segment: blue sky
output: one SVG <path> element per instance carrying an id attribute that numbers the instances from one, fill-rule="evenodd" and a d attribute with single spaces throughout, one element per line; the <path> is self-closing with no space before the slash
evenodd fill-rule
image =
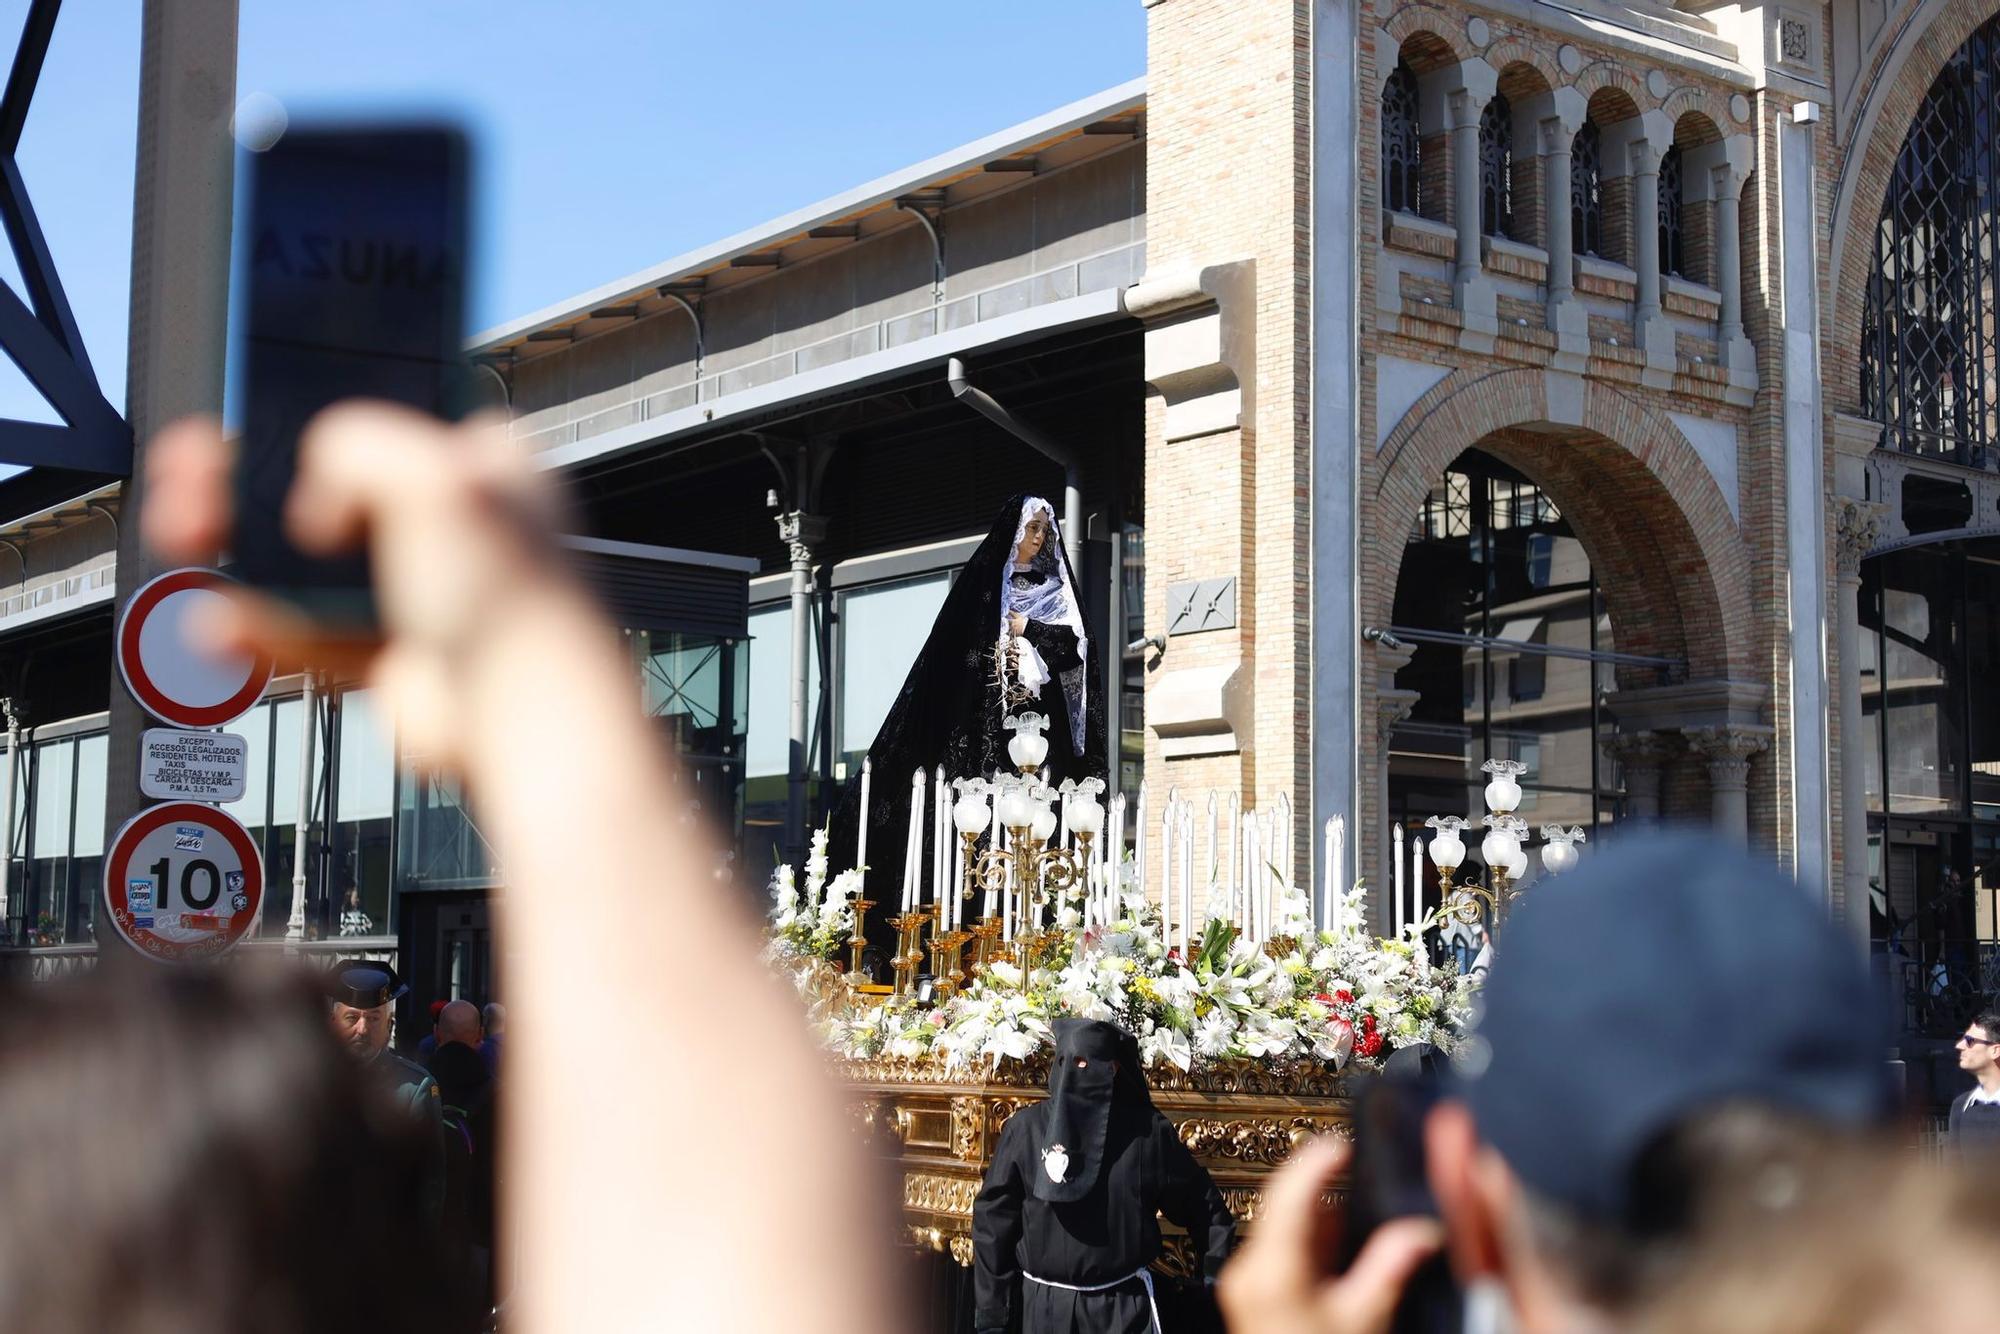
<path id="1" fill-rule="evenodd" d="M 263 90 L 297 113 L 450 109 L 469 118 L 480 138 L 480 244 L 470 328 L 486 328 L 1144 72 L 1144 11 L 1138 0 L 848 0 L 341 0 L 241 0 L 238 97 Z M 123 409 L 140 0 L 66 0 L 19 154 L 21 167 L 107 397 Z M 55 420 L 9 362 L 0 359 L 0 415 Z M 27 0 L 0 0 L 0 27 L 9 58 Z M 0 277 L 19 286 L 11 255 L 0 255 Z"/>

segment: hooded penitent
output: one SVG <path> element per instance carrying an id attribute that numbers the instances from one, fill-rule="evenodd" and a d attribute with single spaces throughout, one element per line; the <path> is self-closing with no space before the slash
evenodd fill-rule
<path id="1" fill-rule="evenodd" d="M 1007 500 L 985 539 L 962 567 L 868 752 L 873 768 L 870 804 L 868 898 L 881 905 L 899 901 L 912 772 L 922 769 L 929 781 L 941 765 L 947 779 L 1011 771 L 1003 720 L 1011 714 L 1038 712 L 1048 720 L 1048 751 L 1041 776 L 1053 788 L 1065 779 L 1107 776 L 1103 691 L 1094 688 L 1093 654 L 1101 649 L 1084 624 L 1079 587 L 1064 536 L 1046 499 L 1022 495 Z M 830 826 L 829 863 L 835 874 L 855 864 L 860 775 L 852 773 Z M 1048 678 L 1023 699 L 1018 671 L 1010 672 L 1001 656 L 1008 613 L 1021 614 L 1029 624 L 1021 638 L 1048 672 Z M 1048 538 L 1024 567 L 1014 561 L 1028 523 L 1037 513 L 1048 522 Z M 878 926 L 886 915 L 878 911 L 870 919 Z"/>
<path id="2" fill-rule="evenodd" d="M 1129 1103 L 1133 1110 L 1152 1108 L 1141 1074 L 1136 1042 L 1121 1029 L 1109 1023 L 1064 1018 L 1053 1025 L 1056 1041 L 1049 1079 L 1050 1097 L 1036 1148 L 1040 1170 L 1034 1173 L 1032 1191 L 1037 1198 L 1057 1203 L 1080 1199 L 1092 1189 L 1102 1168 L 1114 1103 Z"/>

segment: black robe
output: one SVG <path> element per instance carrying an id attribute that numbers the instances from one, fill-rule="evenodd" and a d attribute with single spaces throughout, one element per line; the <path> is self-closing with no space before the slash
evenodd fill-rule
<path id="1" fill-rule="evenodd" d="M 1031 1175 L 1042 1170 L 1037 1151 L 1049 1103 L 1036 1103 L 1009 1116 L 973 1212 L 977 1334 L 1006 1332 L 1018 1307 L 1022 1334 L 1143 1334 L 1151 1328 L 1145 1289 L 1136 1280 L 1100 1293 L 1078 1293 L 1023 1280 L 1022 1272 L 1076 1286 L 1092 1286 L 1125 1278 L 1151 1263 L 1160 1253 L 1159 1213 L 1189 1232 L 1204 1276 L 1212 1281 L 1233 1246 L 1235 1222 L 1213 1180 L 1179 1138 L 1171 1121 L 1150 1106 L 1121 1101 L 1112 1111 L 1103 1164 L 1089 1193 L 1071 1203 L 1053 1203 L 1034 1196 Z"/>
<path id="2" fill-rule="evenodd" d="M 900 902 L 913 772 L 920 767 L 926 774 L 927 804 L 937 799 L 929 789 L 941 764 L 947 780 L 1013 770 L 1006 748 L 1011 735 L 1001 725 L 1009 713 L 1038 712 L 1047 719 L 1048 750 L 1040 776 L 1052 789 L 1068 778 L 1107 777 L 1106 727 L 1099 655 L 1114 650 L 1086 624 L 1087 644 L 1081 655 L 1076 634 L 1066 625 L 1029 621 L 1023 636 L 1043 659 L 1051 674 L 1034 704 L 1007 706 L 998 698 L 993 661 L 1002 615 L 1002 577 L 1011 565 L 1025 494 L 1008 499 L 988 534 L 957 575 L 928 636 L 868 752 L 872 770 L 869 816 L 867 899 L 879 906 L 869 914 L 870 939 L 893 940 L 894 932 L 886 924 Z M 829 867 L 834 875 L 855 865 L 860 797 L 858 771 L 851 773 L 829 829 Z M 1052 526 L 1036 568 L 1040 578 L 1058 577 L 1065 570 L 1072 593 L 1081 593 L 1063 536 Z M 1084 703 L 1080 736 L 1064 688 L 1065 672 L 1082 685 Z M 925 867 L 930 866 L 930 826 L 924 822 Z"/>

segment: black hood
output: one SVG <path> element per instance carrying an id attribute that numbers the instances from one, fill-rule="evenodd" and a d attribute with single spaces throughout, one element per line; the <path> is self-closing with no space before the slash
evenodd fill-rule
<path id="1" fill-rule="evenodd" d="M 1117 1025 L 1099 1021 L 1063 1018 L 1054 1024 L 1056 1043 L 1050 1074 L 1050 1092 L 1032 1176 L 1035 1197 L 1058 1203 L 1079 1200 L 1094 1187 L 1103 1165 L 1112 1113 L 1120 1103 L 1150 1110 L 1151 1105 L 1140 1066 L 1136 1041 Z"/>

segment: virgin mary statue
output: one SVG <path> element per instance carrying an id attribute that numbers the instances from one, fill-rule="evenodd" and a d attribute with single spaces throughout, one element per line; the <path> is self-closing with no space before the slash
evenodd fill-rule
<path id="1" fill-rule="evenodd" d="M 961 570 L 868 753 L 873 769 L 869 810 L 867 897 L 878 905 L 899 903 L 913 771 L 926 772 L 928 802 L 938 765 L 949 779 L 1014 771 L 1007 755 L 1007 717 L 1035 712 L 1047 719 L 1048 751 L 1040 773 L 1046 784 L 1106 775 L 1104 701 L 1092 682 L 1093 653 L 1104 651 L 1087 632 L 1076 578 L 1051 504 L 1041 497 L 1022 495 L 1009 499 L 986 537 Z M 830 829 L 830 865 L 837 869 L 853 865 L 860 807 L 858 774 L 851 776 Z"/>

